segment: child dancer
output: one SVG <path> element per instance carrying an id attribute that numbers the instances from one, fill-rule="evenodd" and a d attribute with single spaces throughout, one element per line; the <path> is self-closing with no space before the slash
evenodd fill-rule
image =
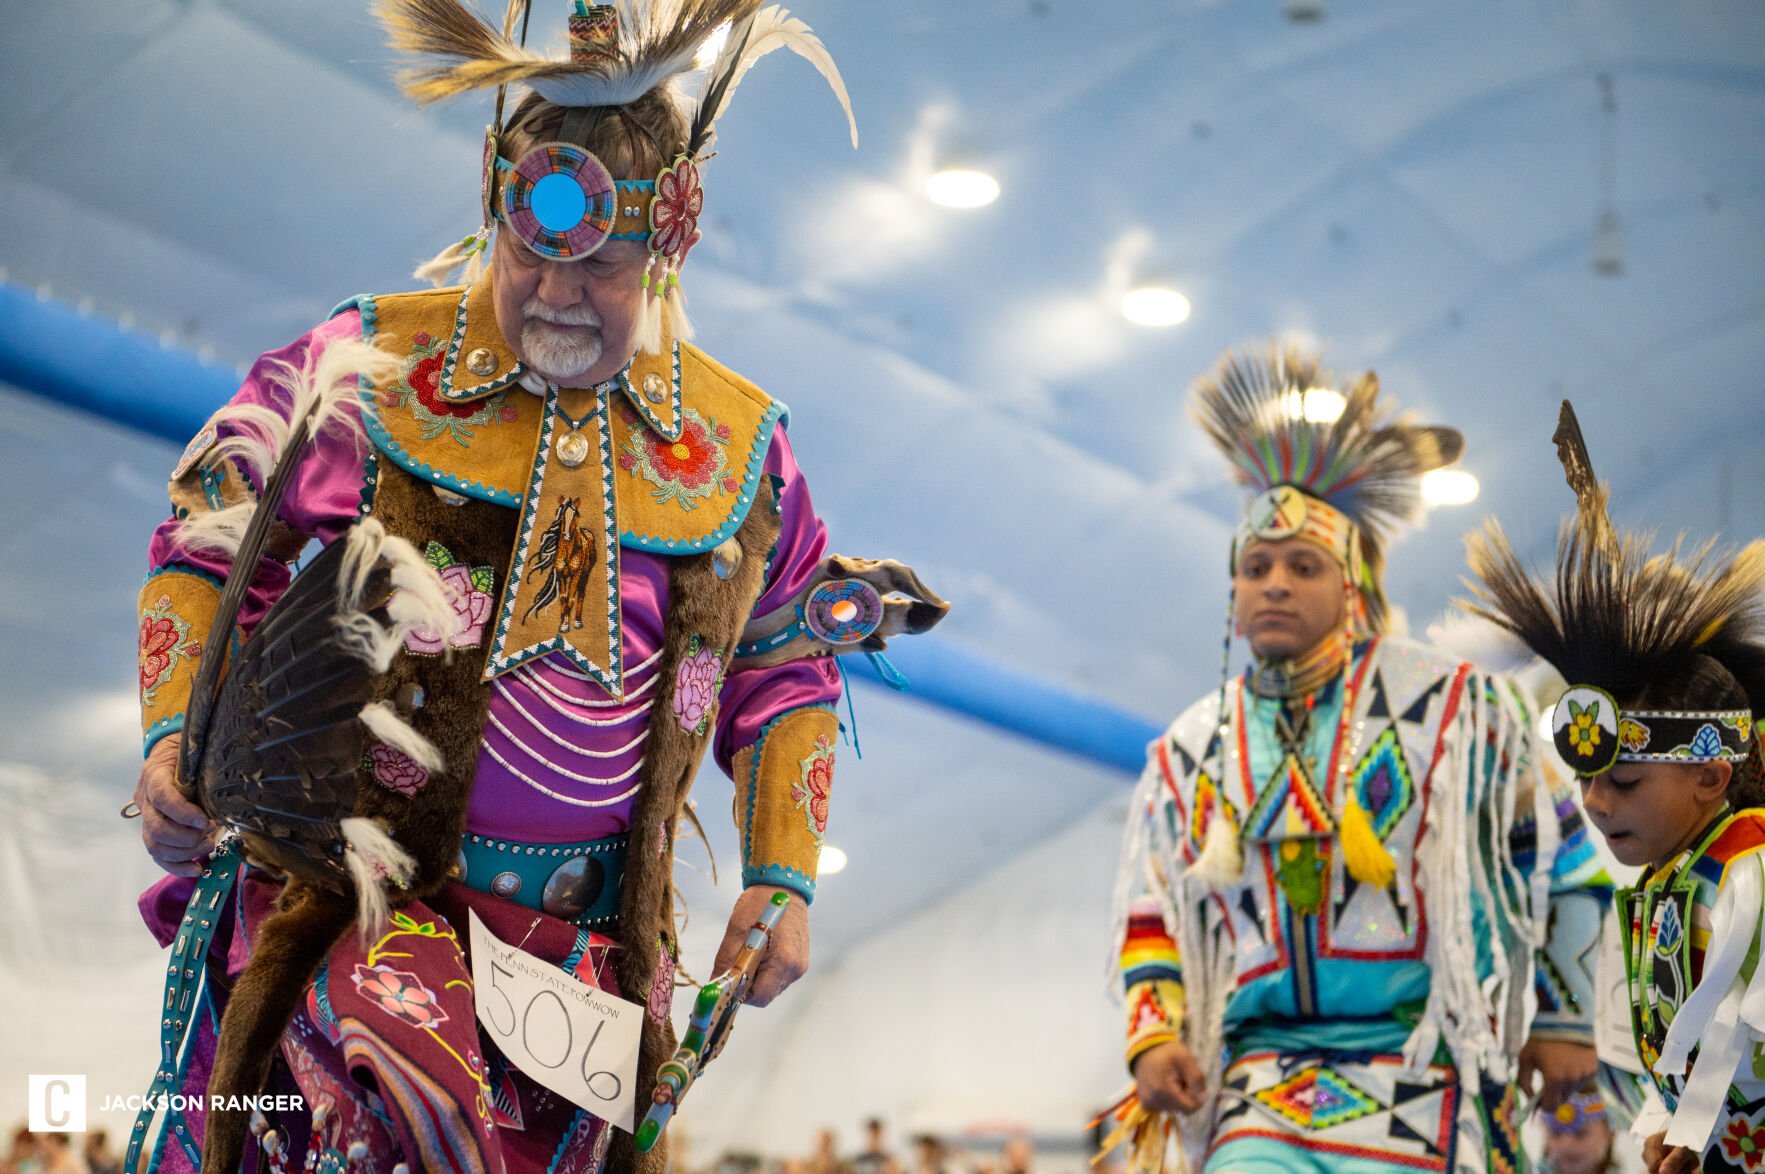
<path id="1" fill-rule="evenodd" d="M 1557 750 L 1580 779 L 1586 812 L 1620 862 L 1646 869 L 1636 886 L 1619 894 L 1633 1034 L 1658 1098 L 1636 1121 L 1650 1171 L 1724 1174 L 1765 1170 L 1765 977 L 1757 981 L 1765 872 L 1765 810 L 1756 809 L 1765 775 L 1754 718 L 1765 710 L 1765 542 L 1755 542 L 1729 559 L 1715 557 L 1709 544 L 1687 554 L 1677 542 L 1666 554 L 1650 556 L 1649 536 L 1617 533 L 1606 511 L 1606 490 L 1596 482 L 1573 410 L 1565 401 L 1554 439 L 1579 508 L 1562 532 L 1554 580 L 1531 579 L 1494 522 L 1469 542 L 1479 604 L 1466 605 L 1519 636 L 1570 682 L 1551 718 Z"/>

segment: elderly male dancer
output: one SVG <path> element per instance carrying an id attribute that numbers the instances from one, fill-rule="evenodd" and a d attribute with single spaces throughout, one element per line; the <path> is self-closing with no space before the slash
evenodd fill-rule
<path id="1" fill-rule="evenodd" d="M 1514 1086 L 1542 1073 L 1544 1102 L 1554 1104 L 1593 1072 L 1591 958 L 1606 892 L 1576 807 L 1544 781 L 1523 697 L 1508 681 L 1388 632 L 1382 556 L 1395 530 L 1419 512 L 1420 475 L 1457 458 L 1463 443 L 1457 432 L 1392 419 L 1370 372 L 1346 392 L 1346 407 L 1333 423 L 1314 420 L 1331 380 L 1314 359 L 1279 347 L 1261 355 L 1230 355 L 1195 391 L 1199 420 L 1254 494 L 1233 540 L 1231 625 L 1250 645 L 1251 667 L 1187 710 L 1153 746 L 1128 827 L 1116 916 L 1135 1094 L 1121 1110 L 1140 1168 L 1159 1168 L 1173 1130 L 1201 1169 L 1218 1173 L 1497 1171 L 1522 1168 Z M 1538 1013 L 1528 1022 L 1523 995 L 1535 983 Z"/>
<path id="2" fill-rule="evenodd" d="M 835 652 L 878 648 L 889 633 L 926 628 L 943 612 L 901 566 L 833 557 L 785 432 L 784 406 L 689 343 L 678 274 L 696 242 L 715 123 L 748 65 L 778 46 L 809 56 L 845 102 L 837 71 L 805 25 L 752 0 L 665 0 L 588 6 L 570 13 L 568 60 L 527 50 L 524 3 L 493 28 L 452 0 L 385 0 L 378 7 L 396 46 L 428 58 L 404 83 L 422 101 L 520 83 L 532 91 L 486 133 L 482 228 L 425 268 L 431 277 L 467 265 L 464 286 L 351 300 L 303 337 L 260 360 L 233 401 L 190 445 L 170 481 L 175 515 L 156 532 L 142 604 L 140 680 L 148 755 L 135 796 L 149 852 L 172 876 L 142 898 L 149 924 L 174 951 L 159 1091 L 201 1092 L 206 1081 L 300 1093 L 306 1110 L 256 1124 L 267 1162 L 349 1170 L 662 1170 L 662 1148 L 640 1155 L 604 1121 L 641 1116 L 659 1064 L 669 1056 L 676 955 L 672 852 L 693 773 L 707 750 L 734 779 L 743 886 L 715 965 L 721 970 L 778 893 L 791 895 L 748 998 L 764 1005 L 804 972 L 838 722 Z M 347 860 L 365 911 L 384 885 L 392 912 L 362 916 L 324 886 L 279 879 L 304 867 L 267 808 L 243 813 L 245 863 L 231 839 L 212 857 L 217 829 L 174 774 L 195 677 L 205 657 L 264 658 L 248 639 L 262 626 L 300 627 L 295 557 L 310 543 L 371 542 L 399 589 L 346 618 L 381 669 L 349 774 L 359 816 L 318 854 Z M 636 1081 L 585 1108 L 529 1078 L 476 1023 L 467 925 L 473 917 L 509 945 L 636 1004 L 643 1031 Z M 339 387 L 347 400 L 298 459 L 233 633 L 209 633 L 241 519 L 266 490 L 278 421 Z M 247 1141 L 238 1112 L 172 1111 L 150 1152 L 157 1168 L 232 1168 Z M 239 716 L 265 754 L 287 740 L 266 715 L 296 712 L 303 698 L 272 670 L 263 685 L 296 694 Z M 732 26 L 695 105 L 678 82 L 712 31 Z M 401 849 L 423 867 L 401 873 Z"/>

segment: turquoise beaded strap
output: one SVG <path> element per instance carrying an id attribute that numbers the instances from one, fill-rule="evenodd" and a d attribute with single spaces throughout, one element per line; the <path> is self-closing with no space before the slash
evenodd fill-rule
<path id="1" fill-rule="evenodd" d="M 190 1059 L 189 1036 L 204 983 L 207 951 L 224 912 L 222 906 L 232 889 L 240 864 L 238 837 L 229 835 L 218 844 L 188 902 L 168 966 L 161 1033 L 161 1061 L 133 1130 L 123 1168 L 135 1170 L 157 1104 L 166 1099 L 166 1118 L 150 1166 L 157 1168 L 168 1132 L 178 1139 L 191 1163 L 200 1168 L 202 1156 L 182 1111 L 169 1103 L 173 1093 L 181 1088 Z"/>

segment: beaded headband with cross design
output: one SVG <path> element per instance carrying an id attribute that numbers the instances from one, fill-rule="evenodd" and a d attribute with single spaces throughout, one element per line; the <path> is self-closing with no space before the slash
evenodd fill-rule
<path id="1" fill-rule="evenodd" d="M 1230 566 L 1235 571 L 1238 558 L 1254 540 L 1275 542 L 1296 538 L 1310 542 L 1328 552 L 1345 571 L 1351 583 L 1360 588 L 1368 586 L 1359 529 L 1351 518 L 1325 501 L 1293 485 L 1283 484 L 1257 494 L 1246 504 L 1242 520 L 1235 531 Z"/>

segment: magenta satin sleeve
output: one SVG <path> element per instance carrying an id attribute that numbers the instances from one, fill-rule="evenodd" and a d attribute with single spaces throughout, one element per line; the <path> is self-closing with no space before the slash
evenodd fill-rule
<path id="1" fill-rule="evenodd" d="M 755 743 L 762 729 L 777 715 L 805 706 L 836 704 L 842 686 L 832 656 L 815 656 L 768 668 L 733 669 L 725 679 L 717 721 L 714 753 L 719 766 L 728 774 L 736 752 Z M 776 429 L 763 471 L 780 479 L 781 531 L 769 565 L 765 589 L 752 612 L 761 616 L 791 601 L 797 593 L 813 581 L 827 552 L 827 527 L 816 514 L 806 484 L 782 425 Z"/>
<path id="2" fill-rule="evenodd" d="M 327 429 L 312 442 L 279 509 L 279 518 L 300 535 L 327 543 L 342 533 L 358 515 L 364 483 L 368 440 L 355 430 Z M 263 355 L 253 366 L 229 406 L 245 404 L 269 407 L 286 416 L 289 395 L 275 380 L 284 363 L 299 371 L 317 352 L 336 338 L 360 337 L 360 315 L 352 309 L 335 317 L 282 348 Z M 230 570 L 231 558 L 215 550 L 187 550 L 175 541 L 176 518 L 165 521 L 154 532 L 149 551 L 150 568 L 155 571 L 171 566 L 190 567 L 222 580 Z M 248 634 L 288 586 L 292 575 L 288 565 L 266 554 L 258 568 L 239 615 L 239 626 Z M 220 438 L 233 434 L 236 430 L 224 424 L 219 430 Z M 244 476 L 237 467 L 228 469 L 227 476 Z M 359 417 L 359 408 L 352 404 L 345 409 Z M 253 479 L 253 490 L 262 490 Z"/>

